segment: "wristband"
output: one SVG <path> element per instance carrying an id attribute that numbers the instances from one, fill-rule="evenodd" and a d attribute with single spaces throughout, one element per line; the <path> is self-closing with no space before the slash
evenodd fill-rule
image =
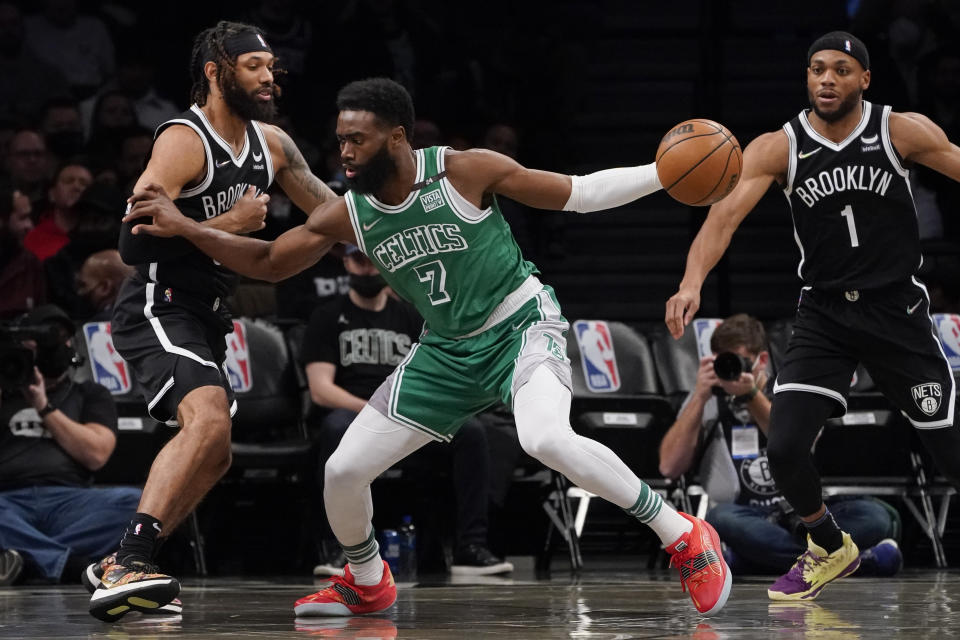
<path id="1" fill-rule="evenodd" d="M 752 401 L 756 397 L 760 390 L 757 386 L 754 386 L 752 390 L 751 390 L 745 394 L 735 397 L 735 400 L 738 402 L 744 403 Z"/>
<path id="2" fill-rule="evenodd" d="M 38 411 L 39 418 L 44 418 L 51 413 L 57 409 L 48 401 L 44 407 Z"/>

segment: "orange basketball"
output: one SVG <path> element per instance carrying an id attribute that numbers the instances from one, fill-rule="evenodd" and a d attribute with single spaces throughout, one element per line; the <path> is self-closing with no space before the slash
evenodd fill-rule
<path id="1" fill-rule="evenodd" d="M 742 172 L 742 153 L 738 142 L 731 132 L 719 123 L 705 119 L 692 119 L 683 122 L 672 128 L 662 139 L 656 153 L 656 169 L 661 183 L 670 196 L 682 203 L 695 206 L 711 205 L 729 194 L 736 185 Z"/>

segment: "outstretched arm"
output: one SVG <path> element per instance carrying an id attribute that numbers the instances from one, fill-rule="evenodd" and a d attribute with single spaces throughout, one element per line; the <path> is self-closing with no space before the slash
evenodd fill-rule
<path id="1" fill-rule="evenodd" d="M 583 176 L 573 176 L 526 168 L 507 156 L 485 149 L 475 149 L 463 152 L 449 151 L 445 157 L 448 174 L 459 192 L 476 205 L 489 193 L 500 194 L 534 208 L 586 212 L 597 211 L 617 207 L 654 192 L 662 188 L 657 178 L 655 164 L 610 169 Z"/>
<path id="2" fill-rule="evenodd" d="M 202 224 L 183 216 L 158 185 L 148 185 L 142 192 L 134 196 L 132 210 L 122 219 L 125 223 L 134 221 L 132 235 L 147 234 L 160 237 L 182 236 L 204 253 L 235 272 L 249 277 L 275 282 L 299 272 L 315 263 L 337 242 L 356 242 L 343 198 L 338 198 L 314 210 L 305 224 L 289 230 L 273 241 L 266 241 L 234 235 Z M 152 216 L 152 223 L 138 221 Z"/>
<path id="3" fill-rule="evenodd" d="M 707 218 L 691 245 L 688 253 L 685 272 L 677 293 L 666 302 L 665 322 L 674 338 L 679 338 L 699 308 L 701 287 L 707 275 L 720 259 L 728 247 L 734 231 L 766 192 L 774 179 L 783 179 L 787 172 L 789 142 L 783 130 L 761 135 L 747 146 L 744 152 L 743 174 L 738 184 L 728 196 L 710 208 Z"/>
<path id="4" fill-rule="evenodd" d="M 319 178 L 313 174 L 300 151 L 290 136 L 279 127 L 262 124 L 276 171 L 276 181 L 294 204 L 303 211 L 309 214 L 320 205 L 337 197 L 335 193 Z"/>
<path id="5" fill-rule="evenodd" d="M 960 182 L 960 147 L 950 142 L 944 131 L 927 117 L 918 113 L 892 113 L 890 117 L 890 133 L 893 144 L 906 161 L 921 164 Z"/>

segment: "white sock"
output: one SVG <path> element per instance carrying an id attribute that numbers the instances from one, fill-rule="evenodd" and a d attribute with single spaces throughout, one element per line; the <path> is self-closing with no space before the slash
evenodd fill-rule
<path id="1" fill-rule="evenodd" d="M 383 562 L 380 556 L 376 555 L 368 560 L 359 563 L 349 562 L 349 567 L 354 579 L 354 583 L 358 585 L 371 586 L 379 584 L 383 576 Z"/>
<path id="2" fill-rule="evenodd" d="M 692 530 L 693 524 L 682 516 L 668 505 L 664 504 L 659 513 L 647 523 L 658 536 L 665 547 L 669 546 L 676 542 L 683 534 Z"/>
<path id="3" fill-rule="evenodd" d="M 629 514 L 635 517 L 641 522 L 648 525 L 658 536 L 665 547 L 672 545 L 683 534 L 692 530 L 693 526 L 691 522 L 682 516 L 661 498 L 659 494 L 644 483 L 641 483 L 641 490 L 633 506 L 623 509 Z"/>

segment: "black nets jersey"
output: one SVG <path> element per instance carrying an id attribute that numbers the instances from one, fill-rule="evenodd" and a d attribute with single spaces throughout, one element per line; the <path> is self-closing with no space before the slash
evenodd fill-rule
<path id="1" fill-rule="evenodd" d="M 264 133 L 259 123 L 252 121 L 248 123 L 242 149 L 236 156 L 230 144 L 219 135 L 196 104 L 179 116 L 163 123 L 156 129 L 155 138 L 169 126 L 177 124 L 188 126 L 198 134 L 204 146 L 206 171 L 203 181 L 192 187 L 183 189 L 175 202 L 184 215 L 201 222 L 225 213 L 242 197 L 251 185 L 255 187 L 258 195 L 266 191 L 273 181 L 274 173 L 271 157 Z M 137 269 L 140 276 L 146 280 L 196 294 L 202 298 L 225 297 L 231 291 L 235 275 L 192 246 L 187 253 L 172 259 L 138 265 Z"/>
<path id="2" fill-rule="evenodd" d="M 823 289 L 871 289 L 906 280 L 917 271 L 922 260 L 916 211 L 909 183 L 909 174 L 890 139 L 889 122 L 891 107 L 863 102 L 862 118 L 857 127 L 841 143 L 835 143 L 818 134 L 809 123 L 806 109 L 782 127 L 789 138 L 788 176 L 784 191 L 790 204 L 796 240 L 801 254 L 798 275 L 806 284 Z"/>

